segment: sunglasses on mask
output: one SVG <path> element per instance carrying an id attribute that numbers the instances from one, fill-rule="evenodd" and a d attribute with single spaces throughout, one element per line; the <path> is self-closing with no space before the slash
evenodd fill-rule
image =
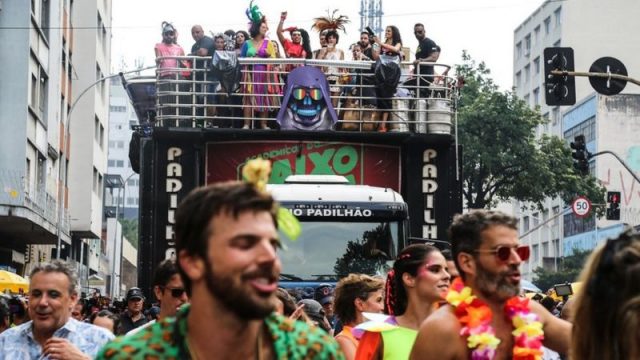
<path id="1" fill-rule="evenodd" d="M 530 249 L 528 245 L 523 245 L 516 247 L 503 246 L 499 246 L 492 250 L 475 250 L 474 253 L 484 253 L 493 254 L 501 261 L 506 262 L 510 258 L 513 249 L 522 261 L 527 261 L 530 256 Z"/>
<path id="2" fill-rule="evenodd" d="M 172 297 L 177 298 L 181 297 L 185 292 L 186 290 L 183 288 L 175 288 L 163 287 L 163 289 L 170 290 L 171 294 Z"/>
<path id="3" fill-rule="evenodd" d="M 167 31 L 163 33 L 165 34 L 163 35 L 174 36 L 174 32 L 172 31 Z"/>
<path id="4" fill-rule="evenodd" d="M 300 88 L 295 88 L 292 93 L 292 96 L 297 100 L 303 100 L 307 94 L 310 98 L 316 101 L 321 100 L 323 97 L 321 90 L 317 88 L 306 88 L 298 87 Z"/>

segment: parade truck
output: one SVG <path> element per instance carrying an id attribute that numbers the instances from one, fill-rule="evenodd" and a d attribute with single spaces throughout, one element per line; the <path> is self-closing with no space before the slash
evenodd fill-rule
<path id="1" fill-rule="evenodd" d="M 330 127 L 307 130 L 294 128 L 284 129 L 275 112 L 268 116 L 270 129 L 243 129 L 242 106 L 231 97 L 242 95 L 240 90 L 227 95 L 227 102 L 216 100 L 216 112 L 208 111 L 207 95 L 200 97 L 199 90 L 207 91 L 195 79 L 189 88 L 183 86 L 186 80 L 175 80 L 181 85 L 169 90 L 159 84 L 168 80 L 159 78 L 137 77 L 122 80 L 141 122 L 134 131 L 130 153 L 132 165 L 140 173 L 140 194 L 138 286 L 150 292 L 153 271 L 160 261 L 177 256 L 175 249 L 175 214 L 181 200 L 194 188 L 223 181 L 242 180 L 242 168 L 250 159 L 261 158 L 271 160 L 272 166 L 268 189 L 279 203 L 297 217 L 302 226 L 302 234 L 294 241 L 283 240 L 286 249 L 279 253 L 283 264 L 280 282 L 286 287 L 312 288 L 319 283 L 334 282 L 351 272 L 383 274 L 392 263 L 397 253 L 413 239 L 424 241 L 446 240 L 446 230 L 455 214 L 461 212 L 462 197 L 461 190 L 460 149 L 455 140 L 455 88 L 446 81 L 434 104 L 427 103 L 433 99 L 416 98 L 417 91 L 397 92 L 389 121 L 390 131 L 381 134 L 371 127 L 372 116 L 350 117 L 351 126 L 345 126 L 343 102 L 338 102 Z M 282 107 L 294 108 L 286 99 L 287 88 L 283 81 Z M 324 62 L 306 60 L 303 67 L 314 67 Z M 169 104 L 161 100 L 175 94 L 175 102 Z M 362 106 L 356 109 L 362 113 L 376 110 Z M 287 82 L 296 78 L 292 71 Z M 346 69 L 353 64 L 341 63 Z"/>

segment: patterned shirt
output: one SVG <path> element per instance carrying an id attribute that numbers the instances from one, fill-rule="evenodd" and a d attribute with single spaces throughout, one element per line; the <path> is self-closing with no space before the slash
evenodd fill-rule
<path id="1" fill-rule="evenodd" d="M 93 358 L 106 343 L 114 338 L 114 334 L 103 328 L 69 318 L 66 324 L 54 332 L 53 337 L 57 337 L 66 339 L 75 346 L 83 353 Z M 42 347 L 36 341 L 33 335 L 32 328 L 32 320 L 21 325 L 12 328 L 5 331 L 0 334 L 0 360 L 14 360 L 47 359 L 41 358 L 42 352 Z"/>
<path id="2" fill-rule="evenodd" d="M 105 346 L 100 352 L 96 359 L 191 359 L 186 339 L 187 333 L 187 317 L 191 305 L 185 305 L 179 311 L 175 318 L 166 318 L 130 336 L 119 337 Z M 300 359 L 344 360 L 344 356 L 335 340 L 319 328 L 311 328 L 305 323 L 288 319 L 273 313 L 265 319 L 265 323 L 270 333 L 274 351 L 277 359 Z M 216 338 L 212 333 L 212 339 Z"/>

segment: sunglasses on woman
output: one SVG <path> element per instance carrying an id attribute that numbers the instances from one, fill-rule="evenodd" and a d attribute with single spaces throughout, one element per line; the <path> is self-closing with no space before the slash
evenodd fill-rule
<path id="1" fill-rule="evenodd" d="M 528 245 L 522 245 L 517 247 L 503 246 L 499 246 L 491 250 L 475 250 L 474 253 L 484 253 L 493 254 L 501 261 L 506 262 L 510 257 L 513 249 L 522 261 L 527 261 L 530 256 L 530 249 Z"/>

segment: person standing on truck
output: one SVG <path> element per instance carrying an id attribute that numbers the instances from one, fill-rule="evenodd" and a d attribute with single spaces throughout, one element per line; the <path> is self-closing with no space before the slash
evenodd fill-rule
<path id="1" fill-rule="evenodd" d="M 196 98 L 198 104 L 204 104 L 205 96 L 208 100 L 209 105 L 213 102 L 213 95 L 209 95 L 215 92 L 215 88 L 203 82 L 206 80 L 209 82 L 213 80 L 211 72 L 207 71 L 210 60 L 201 60 L 199 59 L 194 61 L 194 77 L 196 89 L 194 90 L 199 94 Z M 195 43 L 192 45 L 190 55 L 194 56 L 210 58 L 214 52 L 214 40 L 210 37 L 204 34 L 204 31 L 201 25 L 194 25 L 191 30 L 191 33 Z M 199 116 L 204 116 L 204 108 L 197 107 L 196 114 Z"/>
<path id="2" fill-rule="evenodd" d="M 185 55 L 183 48 L 177 44 L 177 31 L 173 25 L 167 22 L 162 22 L 162 42 L 156 44 L 154 50 L 156 58 L 158 79 L 158 92 L 184 92 L 188 90 L 188 84 L 181 84 L 178 82 L 191 74 L 188 70 L 183 73 L 179 68 L 189 68 L 190 66 L 186 60 L 181 60 L 176 58 Z M 161 108 L 160 111 L 162 115 L 185 115 L 189 112 L 185 109 L 178 110 L 177 104 L 186 104 L 188 96 L 173 94 L 161 95 L 159 99 Z M 162 124 L 165 126 L 171 125 L 169 124 Z M 175 124 L 175 121 L 170 124 Z"/>
<path id="3" fill-rule="evenodd" d="M 416 76 L 416 81 L 419 91 L 419 97 L 423 98 L 428 96 L 428 87 L 434 82 L 434 65 L 421 64 L 424 62 L 435 62 L 438 60 L 440 53 L 440 47 L 430 38 L 426 37 L 424 24 L 418 23 L 414 25 L 414 34 L 418 42 L 418 46 L 416 50 L 416 59 L 414 62 L 414 73 Z"/>
<path id="4" fill-rule="evenodd" d="M 131 336 L 117 339 L 102 349 L 97 359 L 126 358 L 133 354 L 138 358 L 225 359 L 344 359 L 336 342 L 323 331 L 310 327 L 305 323 L 286 318 L 274 312 L 281 265 L 277 253 L 280 243 L 276 226 L 277 206 L 272 196 L 258 189 L 252 184 L 236 182 L 225 182 L 198 188 L 185 197 L 177 209 L 175 227 L 178 262 L 186 290 L 191 294 L 191 303 L 181 307 L 175 317 L 166 318 Z"/>
<path id="5" fill-rule="evenodd" d="M 260 129 L 271 129 L 267 124 L 268 111 L 280 107 L 280 99 L 277 93 L 272 90 L 275 84 L 270 84 L 268 79 L 273 78 L 268 74 L 273 70 L 271 66 L 264 64 L 257 64 L 253 65 L 246 65 L 244 70 L 242 79 L 244 98 L 244 124 L 243 129 L 250 129 L 254 113 L 260 118 Z M 276 58 L 276 50 L 272 42 L 266 38 L 266 34 L 269 28 L 266 19 L 257 7 L 257 5 L 252 5 L 247 12 L 250 22 L 250 27 L 249 32 L 251 39 L 246 40 L 242 48 L 240 56 L 241 57 Z"/>
<path id="6" fill-rule="evenodd" d="M 432 246 L 423 244 L 414 244 L 406 247 L 402 250 L 395 261 L 392 269 L 388 274 L 385 286 L 385 313 L 390 315 L 384 323 L 394 326 L 390 328 L 381 326 L 371 328 L 362 335 L 355 359 L 360 360 L 383 359 L 408 359 L 412 347 L 421 324 L 433 311 L 436 304 L 443 300 L 449 288 L 450 280 L 445 259 L 438 249 Z"/>

